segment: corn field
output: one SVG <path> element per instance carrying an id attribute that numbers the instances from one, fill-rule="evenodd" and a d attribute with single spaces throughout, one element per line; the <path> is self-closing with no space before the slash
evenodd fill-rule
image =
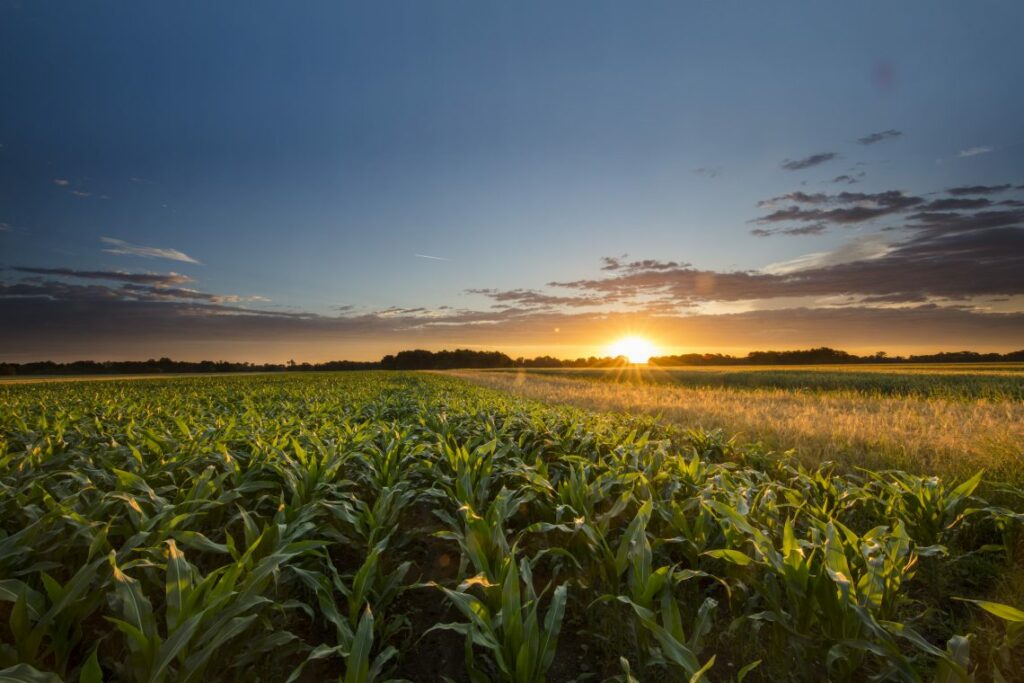
<path id="1" fill-rule="evenodd" d="M 473 681 L 1013 681 L 1024 671 L 1024 611 L 1002 599 L 1022 573 L 1024 490 L 985 480 L 983 471 L 954 481 L 896 471 L 837 472 L 827 463 L 809 469 L 790 454 L 737 445 L 720 433 L 672 429 L 652 419 L 547 406 L 440 375 L 348 373 L 38 384 L 0 386 L 0 682 L 13 681 Z"/>

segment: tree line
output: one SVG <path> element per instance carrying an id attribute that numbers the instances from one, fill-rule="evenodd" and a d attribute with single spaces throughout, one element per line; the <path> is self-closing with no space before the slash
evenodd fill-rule
<path id="1" fill-rule="evenodd" d="M 861 356 L 826 347 L 805 350 L 777 351 L 753 351 L 742 357 L 720 354 L 688 354 L 653 357 L 648 362 L 653 365 L 663 366 L 770 365 L 855 364 L 860 363 L 960 363 L 983 362 L 1024 362 L 1024 349 L 1004 354 L 965 351 L 903 356 L 891 356 L 882 351 L 869 355 Z"/>
<path id="2" fill-rule="evenodd" d="M 19 363 L 0 362 L 0 376 L 137 374 L 317 371 L 485 369 L 492 368 L 603 368 L 628 366 L 630 361 L 625 356 L 564 359 L 547 356 L 513 358 L 501 352 L 464 349 L 433 351 L 415 349 L 384 356 L 380 361 L 331 361 L 320 363 L 257 363 L 220 361 L 175 361 L 167 357 L 142 361 L 77 361 L 65 363 L 50 361 Z M 661 366 L 769 365 L 847 364 L 864 363 L 959 363 L 982 362 L 1024 362 L 1024 350 L 1002 354 L 965 351 L 903 356 L 889 356 L 884 351 L 864 357 L 825 347 L 815 349 L 786 351 L 754 351 L 742 357 L 720 354 L 688 354 L 652 357 L 649 364 Z"/>

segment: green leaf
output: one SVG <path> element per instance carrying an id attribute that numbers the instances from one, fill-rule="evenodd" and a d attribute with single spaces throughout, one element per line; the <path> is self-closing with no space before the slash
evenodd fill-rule
<path id="1" fill-rule="evenodd" d="M 166 604 L 166 620 L 168 632 L 172 632 L 181 619 L 189 593 L 192 587 L 192 576 L 191 567 L 173 539 L 166 540 L 168 551 L 165 586 Z"/>
<path id="2" fill-rule="evenodd" d="M 1017 623 L 1024 622 L 1024 611 L 1014 607 L 1000 603 L 955 597 L 953 599 L 965 602 L 976 604 L 986 611 L 1004 620 Z"/>
<path id="3" fill-rule="evenodd" d="M 22 663 L 17 665 L 0 670 L 0 683 L 62 683 L 61 679 L 55 674 L 48 672 L 42 672 L 27 664 Z"/>
<path id="4" fill-rule="evenodd" d="M 102 670 L 98 662 L 98 650 L 94 649 L 84 665 L 79 675 L 79 683 L 103 683 L 104 680 Z"/>
<path id="5" fill-rule="evenodd" d="M 731 549 L 717 549 L 708 551 L 701 554 L 718 559 L 723 559 L 739 566 L 746 566 L 751 564 L 755 561 L 744 553 L 740 551 Z"/>
<path id="6" fill-rule="evenodd" d="M 955 488 L 952 492 L 953 495 L 959 497 L 966 497 L 971 495 L 976 489 L 981 481 L 985 470 L 981 470 Z"/>
<path id="7" fill-rule="evenodd" d="M 0 581 L 0 601 L 17 602 L 20 596 L 24 595 L 28 614 L 34 621 L 40 618 L 44 602 L 43 596 L 23 582 L 15 579 L 4 579 Z"/>
<path id="8" fill-rule="evenodd" d="M 758 667 L 759 667 L 763 660 L 759 659 L 748 664 L 741 668 L 737 674 L 737 683 L 742 683 L 748 674 Z"/>
<path id="9" fill-rule="evenodd" d="M 715 662 L 716 656 L 712 656 L 703 666 L 690 677 L 689 683 L 697 683 L 702 680 L 707 671 L 712 667 Z"/>
<path id="10" fill-rule="evenodd" d="M 370 657 L 373 639 L 374 616 L 368 605 L 360 619 L 350 653 L 346 660 L 344 683 L 368 683 L 368 677 Z"/>

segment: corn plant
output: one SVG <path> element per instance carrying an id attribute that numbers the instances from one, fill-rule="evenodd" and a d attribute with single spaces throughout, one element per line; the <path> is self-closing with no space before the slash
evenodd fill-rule
<path id="1" fill-rule="evenodd" d="M 664 420 L 538 404 L 441 375 L 352 373 L 0 385 L 0 677 L 6 680 L 153 681 L 441 678 L 446 674 L 477 680 L 535 681 L 589 661 L 593 678 L 616 680 L 882 680 L 954 682 L 1011 679 L 1020 663 L 1021 622 L 1015 608 L 992 603 L 992 586 L 1006 586 L 1019 562 L 1024 496 L 1018 485 L 983 482 L 980 473 L 959 483 L 911 472 L 843 469 L 713 432 L 677 428 Z M 964 596 L 981 611 L 950 606 L 949 593 Z M 443 658 L 448 671 L 428 667 Z"/>
<path id="2" fill-rule="evenodd" d="M 478 665 L 474 647 L 479 647 L 488 653 L 501 680 L 523 683 L 542 683 L 555 655 L 567 597 L 567 586 L 561 585 L 554 589 L 542 621 L 540 611 L 540 598 L 534 587 L 530 563 L 524 559 L 517 564 L 514 558 L 508 562 L 496 588 L 500 589 L 500 604 L 496 610 L 467 591 L 475 584 L 487 584 L 484 577 L 460 585 L 458 590 L 439 587 L 468 621 L 463 623 L 448 623 L 435 625 L 431 630 L 451 630 L 465 636 L 465 655 L 467 671 L 474 682 L 485 682 L 493 679 Z"/>

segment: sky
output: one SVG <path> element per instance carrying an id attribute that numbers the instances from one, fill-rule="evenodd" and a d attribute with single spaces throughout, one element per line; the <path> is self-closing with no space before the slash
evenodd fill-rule
<path id="1" fill-rule="evenodd" d="M 265 362 L 375 359 L 405 348 L 487 348 L 519 355 L 599 356 L 621 335 L 645 335 L 664 353 L 834 347 L 856 352 L 1008 351 L 1024 347 L 1024 8 L 1021 2 L 711 3 L 637 2 L 156 3 L 0 0 L 0 360 L 213 359 Z"/>

